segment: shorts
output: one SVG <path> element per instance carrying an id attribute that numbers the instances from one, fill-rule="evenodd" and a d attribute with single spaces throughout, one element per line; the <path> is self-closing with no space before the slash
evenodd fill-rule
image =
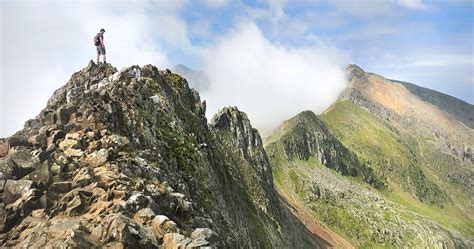
<path id="1" fill-rule="evenodd" d="M 105 47 L 100 45 L 96 46 L 97 48 L 97 54 L 101 55 L 99 54 L 101 54 L 105 55 L 106 53 Z"/>

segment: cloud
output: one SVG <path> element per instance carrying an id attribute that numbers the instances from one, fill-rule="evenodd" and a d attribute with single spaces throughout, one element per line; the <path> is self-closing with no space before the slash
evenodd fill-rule
<path id="1" fill-rule="evenodd" d="M 398 4 L 403 7 L 410 9 L 421 10 L 425 10 L 429 8 L 429 5 L 423 3 L 422 0 L 398 0 Z"/>
<path id="2" fill-rule="evenodd" d="M 63 2 L 1 2 L 1 53 L 0 130 L 0 137 L 7 136 L 22 128 L 23 122 L 39 113 L 54 90 L 66 83 L 72 73 L 85 66 L 90 59 L 95 60 L 96 52 L 91 40 L 101 27 L 106 29 L 105 40 L 108 61 L 113 61 L 113 65 L 120 68 L 134 64 L 144 65 L 150 63 L 162 67 L 169 64 L 167 55 L 161 47 L 160 41 L 183 46 L 188 46 L 186 25 L 176 17 L 175 12 L 181 9 L 185 1 L 163 1 L 151 3 L 140 1 L 125 3 L 112 3 L 103 1 L 93 2 Z M 153 10 L 153 15 L 149 14 L 148 10 Z"/>
<path id="3" fill-rule="evenodd" d="M 291 48 L 272 43 L 264 37 L 261 31 L 254 23 L 246 22 L 238 25 L 235 30 L 220 38 L 216 46 L 211 48 L 205 56 L 205 70 L 208 74 L 211 82 L 210 90 L 201 94 L 207 100 L 209 116 L 224 106 L 235 105 L 248 114 L 253 124 L 259 128 L 269 128 L 294 115 L 304 110 L 312 110 L 316 112 L 321 112 L 331 104 L 345 86 L 344 74 L 342 69 L 349 60 L 343 52 L 334 48 L 321 46 L 313 47 Z"/>

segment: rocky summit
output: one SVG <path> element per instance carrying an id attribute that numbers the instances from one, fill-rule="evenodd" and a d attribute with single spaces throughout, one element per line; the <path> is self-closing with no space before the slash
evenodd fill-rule
<path id="1" fill-rule="evenodd" d="M 252 127 L 246 115 L 234 107 L 228 107 L 216 114 L 209 124 L 205 116 L 206 105 L 182 77 L 167 70 L 159 70 L 152 65 L 127 67 L 119 71 L 109 64 L 97 64 L 90 62 L 88 66 L 73 75 L 67 84 L 55 91 L 45 107 L 36 118 L 26 121 L 24 128 L 11 137 L 0 140 L 1 246 L 24 248 L 78 248 L 101 247 L 124 248 L 314 248 L 331 246 L 308 230 L 281 199 L 274 186 L 271 166 L 258 131 Z"/>

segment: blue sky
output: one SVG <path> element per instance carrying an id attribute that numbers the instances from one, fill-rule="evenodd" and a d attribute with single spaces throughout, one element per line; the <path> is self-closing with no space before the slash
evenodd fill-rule
<path id="1" fill-rule="evenodd" d="M 240 18 L 252 18 L 268 39 L 276 43 L 291 47 L 310 46 L 316 43 L 325 43 L 347 52 L 354 63 L 369 71 L 375 72 L 391 78 L 408 81 L 444 92 L 462 99 L 470 103 L 474 103 L 473 74 L 473 1 L 451 1 L 447 0 L 437 1 L 352 1 L 348 0 L 338 1 L 247 1 L 224 1 L 220 8 L 203 8 L 201 3 L 195 2 L 183 9 L 182 16 L 189 26 L 204 19 L 208 24 L 207 32 L 211 35 L 229 30 L 238 23 Z M 197 44 L 207 44 L 215 41 L 211 38 L 193 33 L 191 40 Z"/>
<path id="2" fill-rule="evenodd" d="M 367 71 L 377 73 L 386 77 L 410 82 L 449 94 L 474 104 L 473 45 L 473 0 L 441 0 L 437 1 L 417 0 L 274 0 L 231 0 L 93 1 L 86 0 L 42 1 L 0 1 L 1 37 L 0 136 L 7 136 L 20 129 L 24 121 L 35 116 L 44 106 L 54 90 L 66 83 L 72 73 L 79 70 L 95 57 L 95 49 L 90 40 L 101 27 L 106 29 L 105 40 L 109 62 L 119 68 L 135 64 L 142 65 L 150 63 L 164 69 L 179 63 L 208 72 L 213 82 L 213 90 L 200 95 L 208 101 L 209 116 L 224 105 L 235 105 L 247 112 L 257 127 L 269 123 L 276 123 L 307 108 L 321 113 L 335 99 L 344 86 L 342 71 L 346 64 L 355 63 Z"/>

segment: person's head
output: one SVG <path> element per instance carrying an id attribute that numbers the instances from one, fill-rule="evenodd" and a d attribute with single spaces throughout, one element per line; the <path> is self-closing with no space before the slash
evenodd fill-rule
<path id="1" fill-rule="evenodd" d="M 101 28 L 103 29 L 100 29 L 100 31 L 101 33 L 105 33 L 105 29 Z"/>

